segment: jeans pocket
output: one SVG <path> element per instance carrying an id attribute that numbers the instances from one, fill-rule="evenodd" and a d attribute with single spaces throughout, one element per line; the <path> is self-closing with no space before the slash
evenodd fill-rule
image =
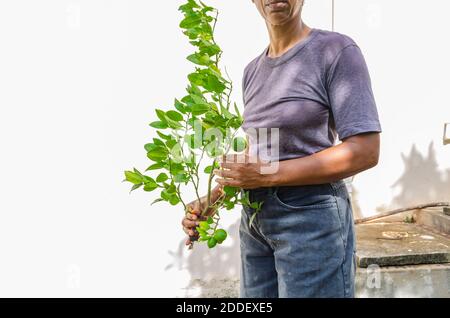
<path id="1" fill-rule="evenodd" d="M 292 210 L 298 210 L 327 208 L 336 207 L 337 204 L 333 189 L 330 184 L 322 184 L 318 185 L 296 186 L 281 186 L 276 188 L 273 194 L 275 201 L 282 207 Z"/>

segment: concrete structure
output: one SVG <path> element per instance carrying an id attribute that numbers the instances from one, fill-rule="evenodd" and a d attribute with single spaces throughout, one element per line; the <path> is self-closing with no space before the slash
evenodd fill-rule
<path id="1" fill-rule="evenodd" d="M 442 208 L 429 208 L 402 214 L 401 217 L 407 217 L 408 222 L 412 216 L 413 223 L 402 223 L 397 219 L 400 215 L 387 218 L 383 218 L 384 223 L 378 220 L 368 224 L 357 225 L 358 247 L 357 251 L 359 268 L 356 282 L 357 292 L 357 297 L 450 297 L 450 216 L 445 215 Z"/>
<path id="2" fill-rule="evenodd" d="M 180 227 L 182 208 L 163 204 L 150 205 L 158 193 L 128 192 L 129 186 L 121 183 L 124 169 L 135 167 L 145 169 L 149 164 L 142 146 L 154 137 L 147 125 L 152 121 L 155 107 L 166 109 L 175 97 L 183 96 L 187 75 L 194 67 L 184 59 L 192 50 L 178 27 L 181 16 L 176 9 L 184 0 L 157 1 L 99 0 L 0 1 L 0 16 L 2 47 L 0 54 L 1 117 L 0 199 L 0 296 L 25 297 L 107 296 L 140 297 L 182 296 L 208 289 L 207 282 L 215 280 L 231 287 L 239 278 L 239 245 L 237 230 L 239 209 L 223 212 L 223 226 L 229 229 L 230 237 L 218 250 L 211 250 L 198 246 L 192 251 L 185 250 L 183 243 L 185 236 Z M 448 102 L 450 43 L 448 39 L 450 2 L 413 0 L 335 0 L 335 30 L 351 36 L 360 46 L 367 60 L 383 127 L 381 157 L 377 167 L 356 176 L 350 187 L 356 217 L 373 215 L 390 209 L 434 201 L 450 201 L 450 146 L 443 146 L 443 124 L 450 122 L 450 106 Z M 241 76 L 245 65 L 267 45 L 267 33 L 264 24 L 250 0 L 210 1 L 220 9 L 220 21 L 217 26 L 217 40 L 224 50 L 223 62 L 234 81 L 235 93 L 232 98 L 241 106 Z M 331 29 L 332 16 L 331 0 L 305 0 L 304 19 L 312 27 Z M 193 191 L 186 196 L 194 199 Z"/>
<path id="3" fill-rule="evenodd" d="M 356 226 L 357 238 L 357 262 L 358 266 L 356 280 L 356 297 L 364 298 L 371 297 L 383 298 L 390 297 L 450 297 L 450 217 L 443 214 L 443 208 L 431 208 L 418 211 L 413 211 L 411 216 L 417 221 L 413 223 L 399 221 L 397 216 L 386 218 L 382 221 L 374 221 L 368 224 L 360 224 Z M 209 297 L 238 297 L 238 292 L 239 280 L 212 280 L 208 282 L 197 280 L 188 289 L 188 296 Z"/>

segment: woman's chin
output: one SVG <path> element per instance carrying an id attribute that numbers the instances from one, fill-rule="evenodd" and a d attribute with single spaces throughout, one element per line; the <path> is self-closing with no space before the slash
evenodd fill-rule
<path id="1" fill-rule="evenodd" d="M 279 15 L 272 14 L 271 16 L 266 18 L 266 21 L 271 25 L 279 26 L 284 24 L 289 21 L 289 16 L 279 14 Z"/>

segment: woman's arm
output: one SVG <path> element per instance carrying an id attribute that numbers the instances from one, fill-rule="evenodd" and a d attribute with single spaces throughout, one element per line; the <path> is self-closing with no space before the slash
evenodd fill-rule
<path id="1" fill-rule="evenodd" d="M 260 187 L 315 184 L 328 183 L 354 175 L 377 165 L 379 157 L 380 139 L 379 133 L 364 133 L 344 139 L 341 144 L 326 149 L 317 153 L 302 158 L 280 161 L 278 169 L 274 173 L 268 174 L 261 173 L 261 168 L 264 164 L 260 162 L 252 163 L 247 159 L 244 163 L 240 163 L 235 157 L 228 156 L 221 165 L 223 170 L 215 170 L 215 174 L 222 178 L 216 178 L 216 182 L 223 186 L 227 185 L 250 189 Z"/>
<path id="2" fill-rule="evenodd" d="M 331 182 L 352 176 L 358 173 L 376 166 L 378 162 L 380 139 L 378 133 L 367 133 L 349 137 L 340 144 L 303 158 L 283 161 L 280 162 L 279 171 L 272 176 L 272 181 L 273 185 L 291 185 L 318 184 Z"/>

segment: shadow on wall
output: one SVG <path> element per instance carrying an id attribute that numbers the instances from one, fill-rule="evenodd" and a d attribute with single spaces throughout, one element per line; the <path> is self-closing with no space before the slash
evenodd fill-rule
<path id="1" fill-rule="evenodd" d="M 391 187 L 400 190 L 398 195 L 395 196 L 389 206 L 383 205 L 377 207 L 377 212 L 383 212 L 389 209 L 394 208 L 408 207 L 408 206 L 439 201 L 450 201 L 450 169 L 443 171 L 439 171 L 433 141 L 428 146 L 428 154 L 425 156 L 418 151 L 414 143 L 408 156 L 401 154 L 404 164 L 404 172 L 399 178 Z"/>
<path id="2" fill-rule="evenodd" d="M 239 280 L 240 257 L 239 238 L 239 229 L 240 217 L 227 229 L 229 235 L 227 241 L 231 242 L 231 245 L 218 245 L 216 248 L 210 249 L 203 243 L 194 245 L 194 249 L 188 251 L 184 240 L 179 243 L 178 248 L 176 252 L 169 252 L 174 258 L 173 262 L 164 269 L 168 270 L 175 267 L 179 270 L 185 269 L 189 272 L 191 279 L 189 284 L 186 288 L 185 297 L 238 297 L 237 292 L 237 287 Z"/>

